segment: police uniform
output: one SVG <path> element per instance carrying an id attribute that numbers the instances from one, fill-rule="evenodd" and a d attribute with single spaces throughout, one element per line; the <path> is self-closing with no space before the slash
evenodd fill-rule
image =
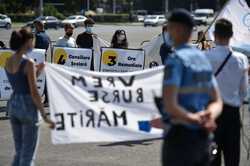
<path id="1" fill-rule="evenodd" d="M 229 46 L 223 46 L 219 45 L 206 53 L 208 58 L 212 65 L 214 73 L 215 73 L 229 54 L 231 51 L 231 55 L 230 57 L 216 78 L 219 86 L 224 104 L 222 114 L 217 121 L 218 126 L 215 132 L 215 140 L 218 145 L 218 152 L 215 160 L 212 165 L 215 166 L 221 166 L 221 151 L 223 151 L 225 163 L 226 166 L 238 166 L 240 159 L 240 130 L 241 126 L 240 115 L 240 107 L 242 104 L 244 99 L 247 95 L 248 79 L 248 72 L 247 74 L 248 66 L 248 60 L 246 56 L 241 53 L 233 51 Z"/>
<path id="2" fill-rule="evenodd" d="M 164 86 L 176 86 L 178 89 L 178 101 L 179 105 L 189 112 L 196 113 L 205 109 L 208 105 L 211 100 L 210 91 L 216 88 L 216 83 L 215 79 L 213 75 L 212 68 L 208 60 L 204 54 L 199 50 L 187 45 L 183 45 L 176 48 L 174 53 L 170 55 L 168 59 L 165 62 L 166 69 L 165 70 Z M 209 164 L 209 151 L 208 153 L 209 138 L 207 132 L 198 125 L 178 124 L 173 122 L 169 114 L 171 127 L 165 138 L 163 147 L 162 160 L 164 166 L 197 166 Z"/>

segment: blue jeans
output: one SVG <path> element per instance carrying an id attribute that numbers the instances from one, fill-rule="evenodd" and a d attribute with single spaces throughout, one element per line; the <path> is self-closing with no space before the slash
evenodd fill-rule
<path id="1" fill-rule="evenodd" d="M 9 112 L 10 119 L 13 135 L 15 147 L 15 154 L 12 166 L 31 166 L 33 165 L 34 155 L 36 150 L 38 137 L 38 126 L 37 128 L 36 124 L 38 121 L 38 113 L 30 95 L 20 95 L 14 94 L 11 98 L 8 104 L 7 108 Z"/>

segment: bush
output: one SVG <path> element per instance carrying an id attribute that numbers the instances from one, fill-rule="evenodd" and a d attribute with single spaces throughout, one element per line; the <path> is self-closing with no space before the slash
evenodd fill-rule
<path id="1" fill-rule="evenodd" d="M 102 14 L 94 16 L 93 15 L 93 19 L 97 22 L 129 22 L 129 14 Z"/>
<path id="2" fill-rule="evenodd" d="M 6 11 L 6 5 L 4 4 L 0 4 L 0 13 L 2 14 L 6 14 L 7 9 Z"/>
<path id="3" fill-rule="evenodd" d="M 46 4 L 44 7 L 44 15 L 53 16 L 57 17 L 59 19 L 64 19 L 65 18 L 63 14 L 58 11 L 54 6 L 50 4 Z"/>
<path id="4" fill-rule="evenodd" d="M 36 17 L 34 14 L 9 14 L 7 15 L 11 18 L 12 22 L 26 22 L 34 20 Z"/>

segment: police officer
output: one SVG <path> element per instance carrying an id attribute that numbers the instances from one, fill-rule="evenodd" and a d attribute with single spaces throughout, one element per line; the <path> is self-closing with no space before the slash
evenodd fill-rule
<path id="1" fill-rule="evenodd" d="M 216 47 L 207 52 L 207 56 L 212 64 L 214 73 L 218 82 L 218 85 L 221 92 L 224 104 L 223 109 L 222 115 L 218 118 L 218 127 L 215 133 L 215 140 L 218 145 L 218 152 L 215 160 L 212 166 L 221 166 L 221 151 L 224 155 L 225 166 L 238 166 L 240 161 L 240 131 L 241 127 L 240 114 L 240 107 L 242 104 L 244 99 L 247 95 L 248 79 L 248 60 L 246 56 L 241 53 L 233 51 L 229 45 L 230 39 L 233 35 L 233 26 L 231 22 L 225 19 L 221 19 L 216 22 L 214 34 L 215 38 Z"/>
<path id="2" fill-rule="evenodd" d="M 173 41 L 173 45 L 175 48 L 175 52 L 169 56 L 165 63 L 165 70 L 163 94 L 163 98 L 165 109 L 170 117 L 170 124 L 171 126 L 164 140 L 162 155 L 162 166 L 205 166 L 209 164 L 209 154 L 208 149 L 209 137 L 209 133 L 213 131 L 216 127 L 215 121 L 221 112 L 222 107 L 222 103 L 212 71 L 212 68 L 206 56 L 199 50 L 190 46 L 187 44 L 190 38 L 194 24 L 193 18 L 191 16 L 188 11 L 179 9 L 172 12 L 168 20 L 168 31 Z"/>

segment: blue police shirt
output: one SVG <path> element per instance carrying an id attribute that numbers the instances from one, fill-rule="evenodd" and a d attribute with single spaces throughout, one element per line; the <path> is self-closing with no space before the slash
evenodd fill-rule
<path id="1" fill-rule="evenodd" d="M 197 49 L 187 45 L 183 45 L 175 49 L 174 53 L 170 55 L 168 59 L 165 62 L 166 69 L 165 70 L 164 82 L 164 86 L 174 86 L 178 87 L 178 103 L 184 108 L 188 111 L 194 113 L 204 110 L 208 105 L 211 99 L 209 92 L 216 86 L 216 82 L 212 72 L 212 68 L 209 62 L 204 53 Z M 190 129 L 199 128 L 199 126 L 193 125 L 186 125 Z"/>

